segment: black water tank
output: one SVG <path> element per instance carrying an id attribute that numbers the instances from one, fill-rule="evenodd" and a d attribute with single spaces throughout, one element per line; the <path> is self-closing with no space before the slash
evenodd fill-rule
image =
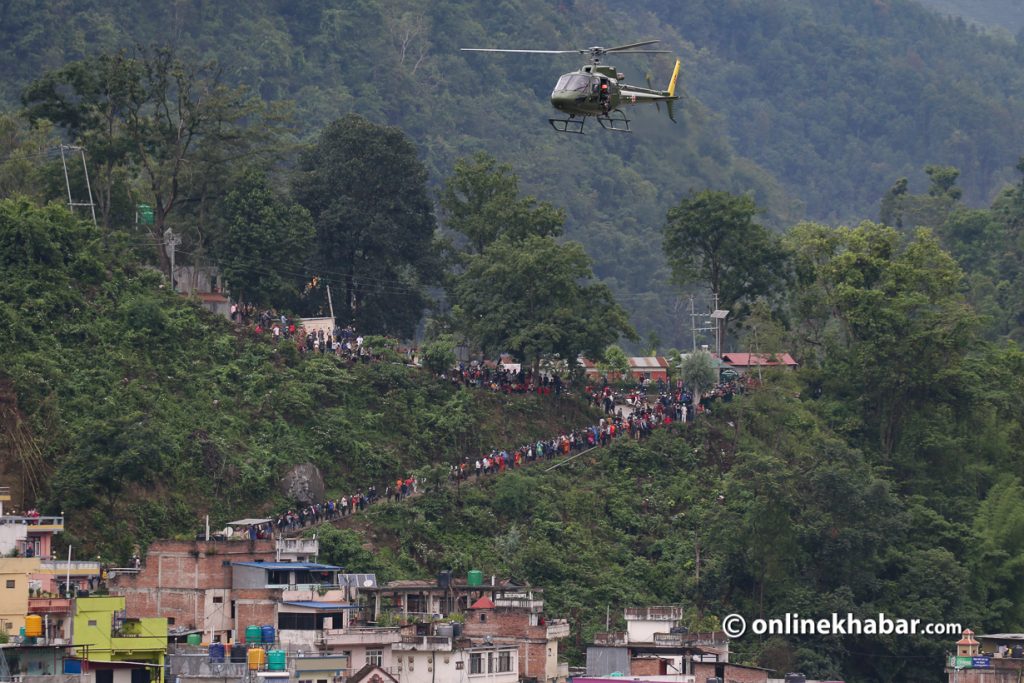
<path id="1" fill-rule="evenodd" d="M 786 683 L 806 683 L 806 678 L 804 674 L 800 673 L 787 673 L 784 679 Z"/>
<path id="2" fill-rule="evenodd" d="M 442 590 L 446 590 L 450 587 L 452 579 L 453 572 L 450 570 L 438 572 L 437 581 L 438 585 Z"/>
<path id="3" fill-rule="evenodd" d="M 711 677 L 713 678 L 708 678 L 706 679 L 706 683 L 723 683 L 723 679 L 720 677 Z"/>
<path id="4" fill-rule="evenodd" d="M 247 661 L 247 646 L 242 643 L 236 643 L 231 646 L 230 655 L 230 661 L 234 663 L 243 663 Z"/>

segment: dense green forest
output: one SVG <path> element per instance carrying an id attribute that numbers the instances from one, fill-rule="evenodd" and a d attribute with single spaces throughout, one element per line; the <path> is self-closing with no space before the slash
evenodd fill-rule
<path id="1" fill-rule="evenodd" d="M 920 0 L 922 4 L 943 13 L 977 23 L 989 29 L 1001 29 L 1009 35 L 1016 35 L 1024 25 L 1024 7 L 1012 0 Z"/>
<path id="2" fill-rule="evenodd" d="M 753 193 L 768 223 L 782 227 L 801 217 L 839 222 L 873 216 L 878 200 L 896 177 L 907 176 L 918 189 L 926 182 L 920 170 L 928 163 L 952 164 L 963 171 L 962 186 L 969 204 L 985 205 L 1011 176 L 1021 137 L 1021 52 L 1012 41 L 993 39 L 959 21 L 944 19 L 907 0 L 869 4 L 858 2 L 648 1 L 622 8 L 606 4 L 527 1 L 495 7 L 451 0 L 423 5 L 394 0 L 222 3 L 197 1 L 160 4 L 95 0 L 64 3 L 0 2 L 0 101 L 15 110 L 26 87 L 45 73 L 82 57 L 133 45 L 167 44 L 198 60 L 215 59 L 226 82 L 245 84 L 266 101 L 291 103 L 280 144 L 311 139 L 340 114 L 352 112 L 401 127 L 421 150 L 433 185 L 437 188 L 459 159 L 482 149 L 513 166 L 524 192 L 566 209 L 566 235 L 581 242 L 596 261 L 596 273 L 630 308 L 632 321 L 644 338 L 652 331 L 668 344 L 683 345 L 687 330 L 656 243 L 666 208 L 692 189 L 713 188 Z M 654 110 L 637 109 L 634 135 L 557 136 L 547 125 L 548 95 L 558 75 L 579 65 L 573 57 L 466 54 L 458 46 L 553 48 L 615 44 L 649 37 L 682 57 L 684 97 L 677 126 Z M 668 80 L 671 54 L 656 58 L 622 57 L 614 62 L 633 83 Z M 136 187 L 126 199 L 152 202 L 146 187 Z"/>

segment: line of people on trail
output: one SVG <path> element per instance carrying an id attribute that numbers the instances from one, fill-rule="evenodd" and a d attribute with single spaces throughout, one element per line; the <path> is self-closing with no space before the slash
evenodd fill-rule
<path id="1" fill-rule="evenodd" d="M 475 460 L 468 458 L 449 467 L 449 481 L 453 482 L 481 476 L 501 473 L 540 460 L 548 461 L 592 448 L 608 445 L 612 440 L 626 436 L 639 439 L 647 435 L 656 427 L 673 422 L 671 417 L 661 416 L 654 407 L 645 406 L 627 417 L 617 416 L 602 419 L 596 424 L 550 438 L 528 443 L 514 449 L 494 450 Z M 326 522 L 334 521 L 364 510 L 369 506 L 383 500 L 398 502 L 420 492 L 422 481 L 411 475 L 386 485 L 382 496 L 373 484 L 364 491 L 361 487 L 355 493 L 283 512 L 269 522 L 249 527 L 250 538 L 270 538 L 274 532 L 289 533 Z"/>
<path id="2" fill-rule="evenodd" d="M 650 403 L 646 393 L 650 382 L 641 382 L 624 396 L 630 409 L 626 415 L 616 404 L 616 394 L 606 382 L 602 387 L 585 387 L 584 399 L 602 408 L 607 416 L 595 424 L 550 438 L 524 444 L 512 449 L 494 449 L 476 459 L 466 458 L 449 466 L 448 481 L 455 482 L 500 473 L 541 460 L 548 461 L 592 448 L 607 446 L 613 439 L 625 436 L 639 440 L 660 426 L 691 421 L 704 412 L 717 400 L 730 401 L 735 394 L 742 393 L 753 383 L 746 377 L 719 384 L 694 405 L 692 395 L 685 390 L 661 391 L 657 399 Z M 283 512 L 267 523 L 255 525 L 248 530 L 249 538 L 270 538 L 274 532 L 287 533 L 352 515 L 381 500 L 398 502 L 420 491 L 422 482 L 411 475 L 386 484 L 382 496 L 374 485 L 356 492 Z M 557 375 L 535 377 L 528 371 L 516 371 L 501 367 L 494 368 L 476 364 L 469 367 L 462 366 L 440 376 L 459 386 L 482 388 L 509 393 L 562 393 L 563 384 Z M 358 347 L 362 347 L 362 338 L 355 338 Z"/>

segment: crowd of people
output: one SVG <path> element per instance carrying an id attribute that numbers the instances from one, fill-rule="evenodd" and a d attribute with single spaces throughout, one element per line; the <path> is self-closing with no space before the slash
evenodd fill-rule
<path id="1" fill-rule="evenodd" d="M 473 362 L 467 365 L 461 362 L 458 367 L 442 375 L 441 379 L 450 381 L 452 385 L 486 389 L 507 394 L 519 394 L 536 393 L 542 395 L 561 395 L 564 385 L 558 373 L 534 373 L 530 370 L 516 369 L 503 365 L 489 366 L 485 363 Z"/>
<path id="2" fill-rule="evenodd" d="M 610 386 L 586 389 L 585 395 L 598 406 L 610 401 L 615 408 L 595 424 L 511 448 L 493 449 L 477 458 L 467 458 L 449 465 L 448 481 L 454 483 L 496 475 L 541 461 L 578 454 L 590 449 L 603 447 L 620 438 L 642 439 L 658 428 L 675 422 L 684 423 L 707 411 L 718 400 L 729 401 L 735 394 L 744 392 L 749 385 L 743 378 L 720 384 L 694 405 L 691 394 L 682 390 L 660 392 L 656 399 L 649 400 L 646 393 L 651 387 L 642 383 L 626 394 L 623 405 L 616 405 L 616 397 Z M 269 538 L 274 533 L 295 533 L 307 527 L 338 520 L 364 510 L 371 505 L 384 501 L 397 502 L 421 492 L 423 483 L 413 474 L 379 487 L 375 485 L 357 489 L 352 493 L 283 512 L 269 522 L 251 527 L 248 532 L 251 538 Z M 462 369 L 451 374 L 461 383 L 486 389 L 516 391 L 516 387 L 552 386 L 552 379 L 546 385 L 526 374 L 504 370 L 476 371 L 469 373 Z"/>
<path id="3" fill-rule="evenodd" d="M 749 387 L 748 379 L 742 378 L 718 385 L 694 403 L 693 396 L 682 388 L 673 389 L 662 380 L 645 380 L 624 391 L 615 391 L 605 379 L 600 386 L 585 386 L 583 398 L 603 411 L 605 416 L 596 424 L 512 448 L 494 449 L 474 459 L 468 457 L 449 466 L 448 481 L 457 482 L 503 473 L 541 460 L 548 461 L 607 445 L 616 438 L 628 437 L 639 440 L 658 427 L 676 422 L 685 423 L 710 410 L 716 400 L 728 401 Z M 251 525 L 246 531 L 249 538 L 269 538 L 275 533 L 294 533 L 307 527 L 342 519 L 383 500 L 397 502 L 420 492 L 422 483 L 414 476 L 409 475 L 383 485 L 381 493 L 375 484 L 355 492 L 282 512 L 266 523 Z M 295 339 L 301 353 L 332 353 L 352 360 L 371 361 L 378 358 L 352 327 L 306 331 L 286 316 L 272 311 L 232 305 L 231 320 L 252 327 L 257 335 L 269 334 L 275 343 L 280 339 Z M 561 395 L 567 388 L 557 373 L 537 373 L 508 365 L 473 362 L 467 365 L 462 363 L 439 377 L 455 385 L 509 394 Z"/>

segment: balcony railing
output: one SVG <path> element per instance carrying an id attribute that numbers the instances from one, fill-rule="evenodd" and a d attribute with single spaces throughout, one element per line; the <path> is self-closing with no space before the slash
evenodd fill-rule
<path id="1" fill-rule="evenodd" d="M 656 621 L 677 621 L 683 618 L 683 608 L 680 606 L 651 606 L 653 607 L 633 608 L 625 608 L 625 620 L 631 620 Z"/>
<path id="2" fill-rule="evenodd" d="M 548 623 L 546 636 L 549 640 L 568 637 L 570 634 L 570 624 L 566 621 Z"/>
<path id="3" fill-rule="evenodd" d="M 322 633 L 323 643 L 328 646 L 390 644 L 401 642 L 402 638 L 399 627 L 355 627 L 346 629 L 324 629 Z"/>
<path id="4" fill-rule="evenodd" d="M 34 613 L 69 613 L 71 610 L 71 600 L 66 598 L 34 598 L 30 597 L 28 600 L 28 611 Z"/>
<path id="5" fill-rule="evenodd" d="M 621 646 L 626 645 L 628 640 L 626 632 L 600 632 L 595 634 L 594 641 L 596 645 L 613 646 Z"/>
<path id="6" fill-rule="evenodd" d="M 33 516 L 11 515 L 4 515 L 0 520 L 0 524 L 21 524 L 32 527 L 37 527 L 58 528 L 63 529 L 64 525 L 64 516 Z"/>
<path id="7" fill-rule="evenodd" d="M 442 650 L 452 650 L 452 638 L 445 636 L 412 636 L 404 635 L 399 642 L 392 644 L 392 650 L 417 650 L 421 651 Z"/>
<path id="8" fill-rule="evenodd" d="M 80 561 L 42 560 L 39 567 L 44 571 L 63 574 L 69 571 L 73 575 L 79 576 L 84 575 L 94 575 L 99 576 L 101 572 L 101 566 L 99 562 L 93 561 Z"/>

